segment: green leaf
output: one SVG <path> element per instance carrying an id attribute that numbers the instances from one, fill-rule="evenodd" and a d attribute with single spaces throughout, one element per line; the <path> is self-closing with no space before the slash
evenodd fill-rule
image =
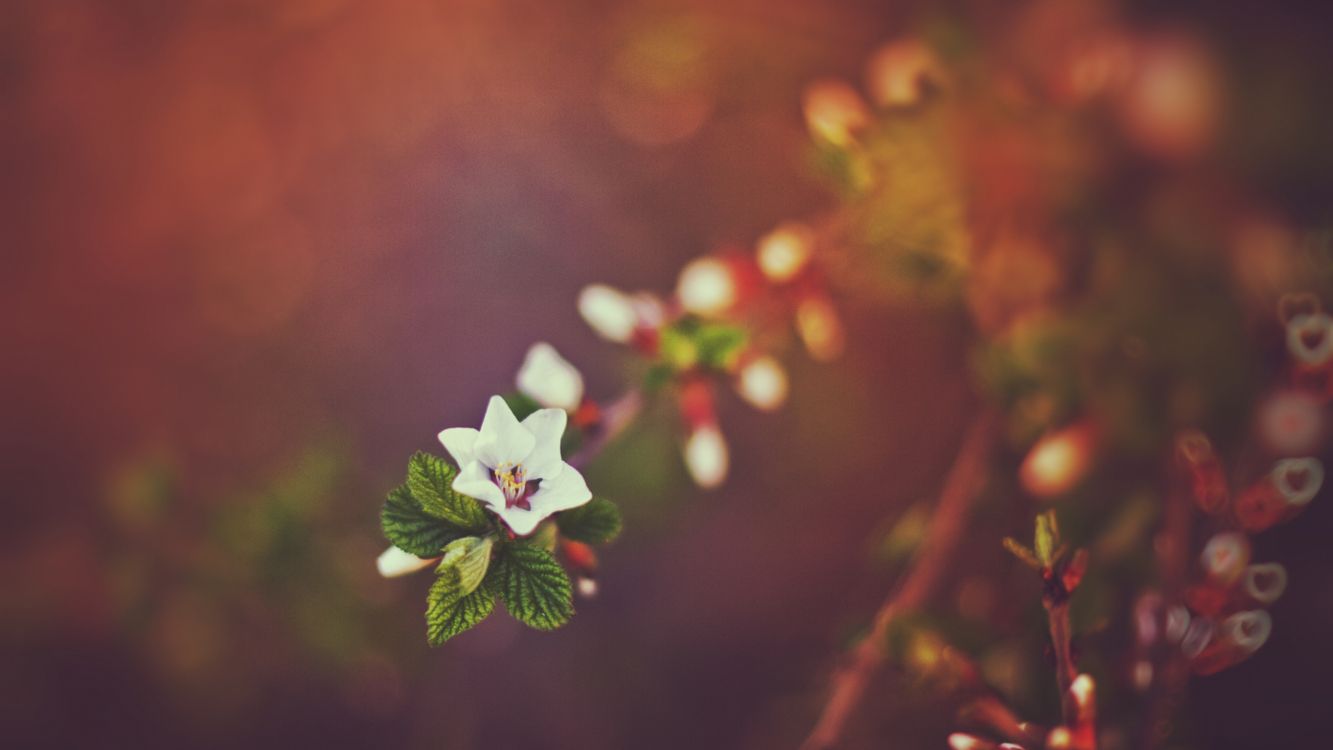
<path id="1" fill-rule="evenodd" d="M 495 577 L 507 610 L 518 620 L 531 627 L 542 630 L 552 630 L 566 623 L 573 614 L 572 585 L 565 571 L 550 553 L 540 548 L 518 544 L 504 546 L 496 561 Z"/>
<path id="2" fill-rule="evenodd" d="M 403 550 L 419 557 L 428 558 L 439 556 L 446 545 L 463 535 L 461 531 L 426 513 L 406 486 L 400 486 L 390 492 L 381 512 L 381 524 L 384 535 L 393 544 Z"/>
<path id="3" fill-rule="evenodd" d="M 458 471 L 442 458 L 423 452 L 417 452 L 412 458 L 409 465 L 407 485 L 413 496 L 427 514 L 446 521 L 464 531 L 477 532 L 484 531 L 488 526 L 487 516 L 481 504 L 475 499 L 455 492 L 451 485 Z"/>
<path id="4" fill-rule="evenodd" d="M 474 627 L 493 612 L 495 592 L 488 586 L 484 585 L 469 593 L 464 593 L 461 585 L 459 568 L 450 566 L 435 581 L 428 593 L 426 614 L 428 643 L 432 646 L 439 646 L 451 638 Z"/>
<path id="5" fill-rule="evenodd" d="M 556 514 L 556 521 L 562 535 L 568 539 L 593 544 L 601 544 L 612 541 L 620 532 L 622 527 L 621 515 L 614 503 L 602 498 L 594 498 L 584 505 Z"/>
<path id="6" fill-rule="evenodd" d="M 495 537 L 486 537 L 465 537 L 449 543 L 444 549 L 443 558 L 437 568 L 437 572 L 444 574 L 448 568 L 454 568 L 458 573 L 460 590 L 463 595 L 470 594 L 480 586 L 489 567 L 491 552 Z"/>

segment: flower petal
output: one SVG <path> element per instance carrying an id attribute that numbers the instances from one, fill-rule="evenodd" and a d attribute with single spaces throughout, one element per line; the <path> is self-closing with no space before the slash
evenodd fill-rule
<path id="1" fill-rule="evenodd" d="M 517 375 L 516 384 L 519 391 L 532 398 L 543 406 L 571 410 L 577 409 L 582 402 L 584 387 L 582 376 L 576 368 L 564 358 L 549 343 L 539 342 L 530 348 Z"/>
<path id="2" fill-rule="evenodd" d="M 506 463 L 515 464 L 522 462 L 532 451 L 535 441 L 534 436 L 521 425 L 504 399 L 497 395 L 491 398 L 474 448 L 476 459 L 488 467 L 494 469 Z"/>
<path id="3" fill-rule="evenodd" d="M 592 499 L 592 494 L 588 488 L 585 480 L 579 471 L 571 465 L 563 462 L 559 472 L 553 477 L 542 481 L 537 492 L 532 495 L 529 501 L 534 513 L 538 513 L 543 517 L 585 504 Z"/>
<path id="4" fill-rule="evenodd" d="M 505 498 L 503 492 L 492 480 L 489 469 L 479 462 L 474 460 L 461 468 L 460 472 L 451 485 L 454 490 L 485 503 L 497 512 L 505 507 Z"/>
<path id="5" fill-rule="evenodd" d="M 438 438 L 444 447 L 454 459 L 457 466 L 462 467 L 475 460 L 475 444 L 480 434 L 478 430 L 471 428 L 449 428 L 439 433 Z"/>
<path id="6" fill-rule="evenodd" d="M 440 558 L 420 558 L 405 551 L 395 546 L 390 546 L 376 559 L 377 568 L 381 576 L 388 578 L 402 576 L 422 569 L 435 563 Z"/>
<path id="7" fill-rule="evenodd" d="M 525 536 L 533 532 L 537 526 L 548 515 L 532 510 L 525 510 L 517 506 L 501 509 L 496 509 L 497 514 L 514 533 L 520 536 Z"/>
<path id="8" fill-rule="evenodd" d="M 539 410 L 530 415 L 522 422 L 522 426 L 532 434 L 535 440 L 533 449 L 523 461 L 525 478 L 529 480 L 538 479 L 547 480 L 555 478 L 561 471 L 563 464 L 560 451 L 560 444 L 567 422 L 567 413 L 562 409 L 551 408 Z"/>

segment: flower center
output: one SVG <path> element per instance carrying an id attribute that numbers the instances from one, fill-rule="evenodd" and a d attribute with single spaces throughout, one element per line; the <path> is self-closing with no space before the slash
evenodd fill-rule
<path id="1" fill-rule="evenodd" d="M 529 498 L 536 490 L 541 480 L 526 480 L 524 469 L 521 464 L 512 464 L 507 462 L 492 470 L 492 478 L 495 483 L 502 491 L 505 497 L 507 508 L 517 507 L 526 510 L 531 510 Z"/>

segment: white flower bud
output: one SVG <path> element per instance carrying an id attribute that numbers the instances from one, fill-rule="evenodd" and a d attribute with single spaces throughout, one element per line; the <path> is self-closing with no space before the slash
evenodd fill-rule
<path id="1" fill-rule="evenodd" d="M 761 271 L 770 281 L 781 283 L 791 280 L 805 268 L 811 256 L 813 241 L 812 232 L 808 227 L 797 223 L 785 223 L 760 239 L 758 243 L 757 261 Z"/>
<path id="2" fill-rule="evenodd" d="M 684 459 L 688 470 L 695 482 L 702 488 L 709 489 L 717 487 L 726 479 L 729 463 L 728 448 L 724 437 L 716 425 L 708 424 L 695 429 L 689 437 L 684 447 Z"/>
<path id="3" fill-rule="evenodd" d="M 608 340 L 620 343 L 626 343 L 631 339 L 637 324 L 637 316 L 631 300 L 626 294 L 606 285 L 594 284 L 584 288 L 579 295 L 578 306 L 579 313 L 593 330 L 599 335 Z"/>
<path id="4" fill-rule="evenodd" d="M 693 260 L 683 268 L 678 281 L 677 295 L 683 308 L 690 312 L 701 315 L 714 315 L 725 311 L 735 303 L 737 295 L 735 280 L 730 269 L 725 262 L 713 257 L 703 257 Z"/>
<path id="5" fill-rule="evenodd" d="M 439 559 L 426 559 L 420 558 L 394 546 L 390 546 L 378 558 L 376 562 L 378 571 L 381 576 L 388 578 L 403 576 L 425 568 L 435 563 Z"/>
<path id="6" fill-rule="evenodd" d="M 736 387 L 741 396 L 758 409 L 769 411 L 775 410 L 784 404 L 788 394 L 788 382 L 786 373 L 782 365 L 771 356 L 763 356 L 751 360 L 742 367 L 737 377 Z"/>
<path id="7" fill-rule="evenodd" d="M 566 360 L 549 343 L 539 342 L 530 348 L 517 375 L 516 384 L 519 391 L 533 399 L 543 406 L 574 411 L 582 403 L 584 388 L 582 376 L 576 368 Z"/>

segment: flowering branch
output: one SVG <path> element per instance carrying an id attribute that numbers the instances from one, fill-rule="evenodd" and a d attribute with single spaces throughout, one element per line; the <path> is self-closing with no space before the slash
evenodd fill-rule
<path id="1" fill-rule="evenodd" d="M 939 582 L 960 540 L 973 498 L 980 487 L 996 436 L 998 416 L 988 409 L 974 421 L 949 472 L 914 565 L 901 584 L 880 607 L 869 635 L 852 651 L 848 660 L 832 677 L 830 694 L 815 726 L 802 745 L 803 750 L 821 750 L 834 746 L 841 736 L 846 723 L 861 701 L 872 675 L 886 658 L 886 643 L 892 622 L 904 613 L 919 608 Z"/>

